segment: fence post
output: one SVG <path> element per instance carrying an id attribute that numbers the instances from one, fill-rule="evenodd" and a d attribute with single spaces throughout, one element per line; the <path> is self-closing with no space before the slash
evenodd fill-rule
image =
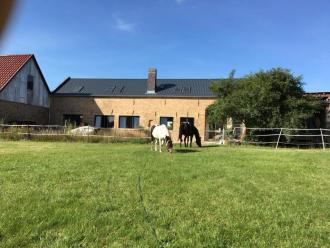
<path id="1" fill-rule="evenodd" d="M 320 130 L 322 141 L 323 148 L 325 151 L 325 146 L 323 134 L 322 129 L 321 127 Z"/>
<path id="2" fill-rule="evenodd" d="M 30 140 L 31 139 L 30 135 L 30 131 L 29 124 L 27 124 L 27 139 Z"/>
<path id="3" fill-rule="evenodd" d="M 221 136 L 219 142 L 220 145 L 224 145 L 224 141 L 225 139 L 224 134 L 225 136 L 225 130 L 223 126 L 223 129 L 219 128 L 219 133 Z"/>
<path id="4" fill-rule="evenodd" d="M 277 150 L 278 146 L 282 132 L 282 128 L 281 128 L 277 142 L 276 147 Z"/>

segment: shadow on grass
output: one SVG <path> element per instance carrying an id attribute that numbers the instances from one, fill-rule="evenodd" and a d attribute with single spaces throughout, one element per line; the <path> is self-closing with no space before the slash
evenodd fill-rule
<path id="1" fill-rule="evenodd" d="M 219 145 L 205 145 L 199 148 L 208 148 L 215 147 L 219 147 Z"/>
<path id="2" fill-rule="evenodd" d="M 188 149 L 182 149 L 178 148 L 180 149 L 175 149 L 175 153 L 189 153 L 200 152 L 198 150 Z"/>

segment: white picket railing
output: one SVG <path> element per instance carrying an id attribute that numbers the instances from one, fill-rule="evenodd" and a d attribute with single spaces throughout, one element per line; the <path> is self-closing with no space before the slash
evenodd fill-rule
<path id="1" fill-rule="evenodd" d="M 280 146 L 294 146 L 303 147 L 301 146 L 310 147 L 321 147 L 325 150 L 330 144 L 330 129 L 318 128 L 307 129 L 297 128 L 246 128 L 238 127 L 233 128 L 233 133 L 240 134 L 244 131 L 244 143 L 250 144 L 263 145 L 275 145 L 276 150 Z"/>
<path id="2" fill-rule="evenodd" d="M 205 142 L 216 145 L 231 144 L 248 144 L 255 145 L 272 146 L 276 148 L 283 147 L 319 147 L 325 149 L 330 147 L 330 129 L 318 128 L 307 129 L 297 128 L 251 128 L 235 127 L 230 129 L 205 130 Z M 244 132 L 244 135 L 241 133 Z"/>

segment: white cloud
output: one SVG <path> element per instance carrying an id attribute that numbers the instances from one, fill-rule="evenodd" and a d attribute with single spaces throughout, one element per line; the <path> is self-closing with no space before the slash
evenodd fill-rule
<path id="1" fill-rule="evenodd" d="M 115 23 L 115 28 L 122 31 L 130 32 L 134 30 L 135 26 L 135 24 L 134 23 L 130 23 L 126 21 L 121 18 L 117 17 L 114 17 Z"/>

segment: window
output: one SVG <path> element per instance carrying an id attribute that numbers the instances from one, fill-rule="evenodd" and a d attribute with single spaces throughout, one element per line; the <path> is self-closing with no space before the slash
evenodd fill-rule
<path id="1" fill-rule="evenodd" d="M 119 119 L 119 128 L 138 128 L 139 126 L 139 116 L 120 116 Z"/>
<path id="2" fill-rule="evenodd" d="M 34 85 L 33 76 L 29 75 L 28 75 L 27 80 L 27 89 L 29 90 L 33 90 L 33 85 L 34 87 L 33 83 Z"/>
<path id="3" fill-rule="evenodd" d="M 180 119 L 180 123 L 184 122 L 188 122 L 193 125 L 194 125 L 194 118 L 190 117 L 181 117 Z"/>
<path id="4" fill-rule="evenodd" d="M 64 113 L 63 118 L 64 125 L 70 125 L 79 126 L 81 123 L 83 117 L 84 116 L 75 114 L 73 115 L 69 114 L 65 114 Z"/>
<path id="5" fill-rule="evenodd" d="M 173 117 L 160 117 L 160 124 L 162 124 L 166 125 L 169 130 L 173 130 Z"/>
<path id="6" fill-rule="evenodd" d="M 95 121 L 94 126 L 97 128 L 114 128 L 114 117 L 113 115 L 109 116 L 97 115 L 95 117 Z"/>

